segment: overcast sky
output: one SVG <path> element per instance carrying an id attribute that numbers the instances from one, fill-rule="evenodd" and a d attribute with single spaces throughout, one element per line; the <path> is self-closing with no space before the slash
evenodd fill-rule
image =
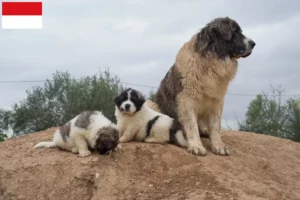
<path id="1" fill-rule="evenodd" d="M 101 68 L 109 67 L 111 72 L 120 77 L 122 82 L 153 86 L 157 86 L 173 63 L 179 48 L 207 23 L 214 18 L 228 16 L 237 21 L 243 29 L 244 34 L 256 42 L 256 46 L 251 56 L 240 60 L 237 76 L 231 84 L 228 93 L 254 95 L 263 91 L 270 92 L 270 84 L 277 85 L 281 84 L 286 90 L 285 94 L 300 95 L 300 69 L 299 65 L 300 53 L 300 11 L 300 1 L 294 0 L 285 1 L 281 0 L 253 0 L 249 1 L 233 0 L 117 0 L 110 1 L 91 0 L 43 0 L 43 28 L 39 30 L 0 30 L 0 81 L 13 80 L 33 80 L 50 79 L 55 70 L 67 70 L 75 77 L 94 74 Z M 243 96 L 227 95 L 222 119 L 227 119 L 228 124 L 233 128 L 236 117 L 243 119 L 249 103 L 256 96 Z M 13 103 L 22 100 L 25 96 L 25 90 L 42 83 L 0 83 L 1 96 L 0 101 L 0 108 L 10 108 Z M 146 93 L 152 88 L 136 86 L 130 86 Z M 226 127 L 225 120 L 222 127 Z"/>

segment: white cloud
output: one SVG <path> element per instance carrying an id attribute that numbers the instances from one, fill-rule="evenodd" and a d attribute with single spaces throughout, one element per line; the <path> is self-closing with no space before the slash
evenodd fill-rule
<path id="1" fill-rule="evenodd" d="M 120 23 L 116 26 L 118 28 L 116 29 L 122 31 L 124 30 L 131 33 L 138 35 L 142 35 L 146 29 L 149 25 L 149 23 L 144 20 L 136 19 L 126 19 Z"/>

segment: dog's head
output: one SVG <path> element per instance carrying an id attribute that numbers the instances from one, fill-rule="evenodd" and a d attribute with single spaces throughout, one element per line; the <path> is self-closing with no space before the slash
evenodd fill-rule
<path id="1" fill-rule="evenodd" d="M 145 102 L 146 101 L 144 96 L 138 91 L 130 88 L 128 88 L 122 92 L 116 97 L 115 97 L 114 101 L 118 109 L 123 113 L 132 115 L 133 114 L 139 111 Z"/>
<path id="2" fill-rule="evenodd" d="M 97 139 L 95 145 L 95 149 L 98 153 L 102 155 L 106 154 L 110 151 L 117 147 L 119 139 L 119 132 L 117 128 L 110 126 L 105 126 L 107 127 L 100 128 L 97 133 Z"/>
<path id="3" fill-rule="evenodd" d="M 225 18 L 217 18 L 212 21 L 205 26 L 197 35 L 195 46 L 195 50 L 203 55 L 208 52 L 211 52 L 215 54 L 220 58 L 224 58 L 228 57 L 237 59 L 241 57 L 245 58 L 251 54 L 253 49 L 255 45 L 254 41 L 242 34 L 242 30 L 236 21 L 235 21 L 227 17 Z"/>

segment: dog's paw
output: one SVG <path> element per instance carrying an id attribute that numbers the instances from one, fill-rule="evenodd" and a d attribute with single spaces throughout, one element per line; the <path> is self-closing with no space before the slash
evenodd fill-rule
<path id="1" fill-rule="evenodd" d="M 79 154 L 80 157 L 86 157 L 91 155 L 91 152 L 87 150 L 83 151 L 80 151 Z"/>
<path id="2" fill-rule="evenodd" d="M 230 155 L 230 151 L 229 150 L 224 144 L 225 143 L 219 142 L 217 143 L 213 143 L 211 144 L 212 152 L 217 155 L 225 156 L 229 156 Z"/>
<path id="3" fill-rule="evenodd" d="M 119 143 L 116 148 L 113 149 L 114 152 L 120 151 L 122 148 L 122 147 Z"/>
<path id="4" fill-rule="evenodd" d="M 129 141 L 125 138 L 125 137 L 121 137 L 119 140 L 120 143 L 124 143 Z"/>
<path id="5" fill-rule="evenodd" d="M 147 137 L 145 140 L 146 143 L 150 143 L 161 144 L 163 145 L 168 143 L 162 139 L 153 137 Z"/>
<path id="6" fill-rule="evenodd" d="M 79 148 L 75 147 L 73 148 L 72 149 L 72 153 L 77 154 L 78 153 L 78 149 Z"/>
<path id="7" fill-rule="evenodd" d="M 200 144 L 191 144 L 188 146 L 188 150 L 187 148 L 188 152 L 189 152 L 195 155 L 200 156 L 198 155 L 202 156 L 205 156 L 207 153 L 206 149 Z"/>

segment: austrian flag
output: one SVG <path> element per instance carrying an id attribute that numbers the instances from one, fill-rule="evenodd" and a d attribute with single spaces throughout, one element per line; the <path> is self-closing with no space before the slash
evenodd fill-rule
<path id="1" fill-rule="evenodd" d="M 2 2 L 2 28 L 5 29 L 41 29 L 42 27 L 42 2 Z"/>

